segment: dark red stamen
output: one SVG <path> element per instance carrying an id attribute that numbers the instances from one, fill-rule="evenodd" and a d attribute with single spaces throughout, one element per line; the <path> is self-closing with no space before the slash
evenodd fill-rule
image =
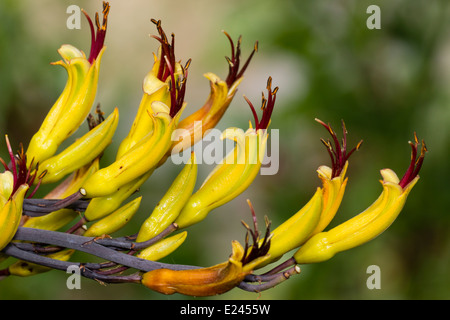
<path id="1" fill-rule="evenodd" d="M 400 181 L 399 184 L 402 188 L 405 188 L 418 174 L 422 166 L 424 160 L 425 154 L 428 151 L 424 141 L 422 139 L 422 145 L 420 155 L 417 159 L 417 154 L 419 141 L 418 141 L 416 133 L 414 133 L 414 137 L 415 141 L 414 143 L 410 142 L 409 143 L 412 149 L 411 156 L 411 161 L 409 167 Z"/>
<path id="2" fill-rule="evenodd" d="M 269 76 L 267 83 L 268 97 L 266 98 L 262 93 L 262 103 L 261 108 L 263 112 L 261 120 L 259 120 L 255 109 L 252 103 L 244 96 L 244 98 L 250 106 L 255 122 L 255 130 L 262 129 L 266 129 L 269 125 L 274 106 L 275 106 L 276 96 L 278 89 L 278 87 L 271 89 L 272 82 L 272 78 Z"/>
<path id="3" fill-rule="evenodd" d="M 152 37 L 161 43 L 161 59 L 158 71 L 157 78 L 164 82 L 170 77 L 169 88 L 171 101 L 170 112 L 170 116 L 174 117 L 182 107 L 184 101 L 187 76 L 187 71 L 191 62 L 190 58 L 184 67 L 182 67 L 182 78 L 177 80 L 175 78 L 175 70 L 174 70 L 176 63 L 174 47 L 175 43 L 175 38 L 174 34 L 171 35 L 172 39 L 170 44 L 164 31 L 161 26 L 161 20 L 150 19 L 156 26 L 160 37 L 152 35 Z"/>
<path id="4" fill-rule="evenodd" d="M 161 53 L 162 59 L 161 59 L 157 76 L 158 79 L 164 82 L 173 72 L 172 67 L 175 66 L 176 60 L 175 62 L 174 43 L 174 34 L 172 34 L 172 40 L 171 45 L 168 41 L 168 39 L 164 31 L 161 26 L 161 20 L 150 19 L 156 25 L 159 36 L 152 35 L 153 38 L 157 40 L 161 43 Z M 172 84 L 175 85 L 174 81 Z"/>
<path id="5" fill-rule="evenodd" d="M 171 80 L 170 84 L 169 89 L 171 100 L 171 105 L 170 114 L 172 118 L 176 112 L 175 110 L 177 109 L 176 104 L 176 93 L 177 93 L 175 80 L 174 71 L 167 56 L 164 56 L 167 66 Z"/>
<path id="6" fill-rule="evenodd" d="M 6 134 L 5 138 L 10 159 L 10 163 L 8 166 L 3 159 L 0 158 L 0 161 L 3 165 L 7 171 L 11 171 L 13 175 L 13 189 L 10 197 L 18 190 L 19 186 L 23 184 L 27 184 L 30 186 L 34 183 L 38 170 L 38 164 L 36 167 L 32 175 L 31 169 L 27 169 L 27 158 L 25 153 L 23 149 L 23 144 L 20 145 L 20 150 L 17 155 L 14 155 L 10 142 Z M 32 197 L 36 192 L 40 185 L 42 179 L 46 172 L 43 172 L 38 178 L 39 180 L 36 186 L 28 198 Z M 31 163 L 30 168 L 33 164 Z"/>
<path id="7" fill-rule="evenodd" d="M 258 231 L 257 218 L 253 207 L 249 199 L 247 202 L 251 211 L 253 223 L 253 231 L 243 220 L 241 222 L 247 230 L 245 241 L 245 245 L 243 257 L 241 261 L 243 265 L 247 264 L 257 258 L 263 256 L 267 254 L 270 248 L 270 241 L 271 237 L 270 226 L 270 221 L 266 218 L 266 231 L 262 243 L 260 243 L 260 232 Z M 250 248 L 249 239 L 251 235 L 253 243 Z"/>
<path id="8" fill-rule="evenodd" d="M 29 181 L 31 172 L 27 168 L 26 160 L 26 156 L 23 150 L 23 146 L 21 144 L 20 146 L 20 150 L 16 157 L 17 157 L 18 173 L 18 179 L 17 184 L 19 185 L 30 182 Z"/>
<path id="9" fill-rule="evenodd" d="M 9 168 L 6 162 L 1 158 L 0 157 L 0 161 L 4 167 L 6 171 L 9 171 Z"/>
<path id="10" fill-rule="evenodd" d="M 325 123 L 318 119 L 314 119 L 318 122 L 325 127 L 332 137 L 334 144 L 334 148 L 329 140 L 320 139 L 326 147 L 331 159 L 332 163 L 332 173 L 331 178 L 339 176 L 342 171 L 344 167 L 346 162 L 352 154 L 355 151 L 359 150 L 363 141 L 362 140 L 351 150 L 347 154 L 347 131 L 344 123 L 342 120 L 343 135 L 342 142 L 342 146 L 340 144 L 336 134 L 330 125 Z"/>
<path id="11" fill-rule="evenodd" d="M 183 76 L 181 80 L 179 79 L 178 78 L 177 89 L 177 96 L 176 107 L 171 114 L 172 117 L 176 115 L 181 108 L 183 104 L 186 90 L 186 84 L 188 73 L 188 69 L 191 62 L 191 59 L 189 59 L 184 67 L 182 67 L 182 72 Z"/>
<path id="12" fill-rule="evenodd" d="M 251 109 L 251 111 L 253 115 L 255 122 L 255 128 L 259 126 L 259 120 L 255 109 L 252 103 L 248 99 L 248 98 L 244 96 L 244 98 L 247 102 Z"/>
<path id="13" fill-rule="evenodd" d="M 241 37 L 239 37 L 236 46 L 236 48 L 233 41 L 229 34 L 223 31 L 229 40 L 231 45 L 231 57 L 225 57 L 229 65 L 229 71 L 228 75 L 226 79 L 227 86 L 230 87 L 238 78 L 242 77 L 250 62 L 254 54 L 258 49 L 258 42 L 255 43 L 254 48 L 252 52 L 241 69 L 239 71 L 240 63 L 240 59 L 241 51 L 240 47 L 241 41 Z"/>
<path id="14" fill-rule="evenodd" d="M 16 163 L 14 154 L 11 147 L 9 139 L 7 135 L 5 135 L 5 139 L 6 141 L 7 147 L 11 162 L 10 165 L 11 166 L 10 170 L 12 170 L 13 178 L 13 193 L 15 192 L 17 183 L 18 177 L 16 169 Z"/>
<path id="15" fill-rule="evenodd" d="M 107 20 L 110 8 L 109 2 L 103 2 L 103 12 L 102 10 L 103 18 L 102 25 L 100 25 L 98 12 L 95 15 L 95 19 L 97 30 L 95 33 L 93 22 L 87 13 L 83 9 L 82 11 L 86 17 L 88 21 L 90 27 L 91 35 L 91 47 L 89 56 L 88 61 L 92 64 L 95 59 L 97 58 L 104 45 L 106 35 L 107 25 Z"/>

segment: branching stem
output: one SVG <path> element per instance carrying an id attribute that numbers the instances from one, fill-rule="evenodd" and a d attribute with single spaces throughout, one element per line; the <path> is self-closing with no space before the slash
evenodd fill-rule
<path id="1" fill-rule="evenodd" d="M 96 240 L 95 237 L 86 237 L 78 235 L 46 230 L 21 227 L 19 227 L 13 240 L 24 241 L 30 241 L 40 243 L 44 243 L 61 247 L 73 249 L 83 252 L 88 253 L 101 258 L 142 271 L 149 271 L 162 268 L 177 270 L 193 269 L 198 267 L 183 265 L 176 265 L 146 260 L 115 250 L 103 244 L 108 242 L 112 239 L 106 239 Z M 119 242 L 112 241 L 112 244 L 117 245 Z M 134 243 L 130 243 L 130 250 Z M 48 262 L 46 259 L 42 262 Z"/>
<path id="2" fill-rule="evenodd" d="M 253 292 L 259 292 L 270 289 L 281 283 L 285 281 L 294 275 L 300 273 L 300 268 L 297 264 L 287 270 L 279 273 L 267 276 L 255 276 L 254 282 L 259 282 L 254 284 L 250 283 L 244 281 L 239 284 L 238 287 L 243 290 Z"/>

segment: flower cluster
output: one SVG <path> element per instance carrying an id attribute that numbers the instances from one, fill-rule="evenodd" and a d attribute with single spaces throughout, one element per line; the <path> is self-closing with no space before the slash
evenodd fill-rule
<path id="1" fill-rule="evenodd" d="M 98 84 L 101 61 L 106 49 L 105 43 L 110 5 L 104 1 L 102 25 L 97 13 L 94 24 L 88 14 L 83 11 L 90 26 L 92 43 L 89 55 L 70 45 L 63 45 L 58 51 L 63 59 L 52 64 L 62 66 L 67 72 L 67 84 L 27 146 L 15 155 L 6 135 L 9 163 L 1 159 L 5 170 L 0 176 L 0 260 L 14 257 L 19 259 L 0 272 L 1 276 L 31 276 L 54 269 L 65 270 L 71 266 L 79 266 L 81 276 L 107 283 L 137 283 L 164 294 L 177 293 L 194 296 L 205 296 L 221 294 L 235 288 L 255 292 L 268 289 L 299 273 L 301 264 L 322 262 L 345 250 L 361 245 L 383 232 L 399 215 L 411 190 L 419 179 L 418 174 L 427 150 L 424 142 L 418 155 L 419 141 L 415 135 L 410 166 L 401 180 L 391 169 L 382 169 L 382 192 L 378 199 L 362 213 L 329 230 L 325 230 L 336 214 L 343 198 L 348 179 L 346 175 L 350 156 L 361 147 L 361 142 L 348 152 L 347 133 L 344 123 L 342 144 L 330 125 L 317 120 L 328 131 L 332 140 L 322 140 L 331 158 L 331 167 L 322 165 L 317 170 L 322 186 L 317 187 L 310 200 L 287 220 L 272 230 L 270 220 L 266 217 L 264 234 L 260 233 L 252 203 L 248 201 L 252 215 L 252 227 L 242 221 L 247 233 L 243 244 L 232 240 L 232 253 L 225 262 L 209 267 L 204 267 L 163 263 L 158 261 L 179 248 L 187 238 L 189 227 L 202 221 L 216 208 L 234 199 L 250 186 L 257 176 L 262 165 L 278 90 L 269 77 L 261 105 L 262 117 L 246 97 L 254 121 L 245 132 L 237 127 L 223 130 L 222 138 L 234 141 L 234 147 L 212 171 L 196 191 L 197 163 L 194 151 L 167 191 L 134 235 L 114 239 L 113 234 L 124 227 L 139 210 L 143 196 L 131 197 L 172 154 L 188 150 L 203 137 L 207 130 L 215 127 L 227 110 L 258 47 L 257 42 L 247 60 L 241 65 L 241 37 L 235 44 L 229 34 L 225 33 L 231 45 L 231 56 L 227 58 L 229 69 L 225 81 L 212 72 L 204 74 L 210 84 L 210 92 L 204 105 L 185 117 L 187 103 L 185 99 L 190 59 L 183 63 L 175 57 L 175 36 L 168 37 L 162 27 L 161 21 L 152 19 L 158 34 L 153 37 L 159 44 L 151 69 L 143 80 L 143 95 L 130 130 L 122 141 L 112 162 L 101 167 L 100 160 L 115 135 L 119 120 L 119 107 L 107 116 L 97 106 L 92 114 Z M 72 261 L 74 251 L 82 251 L 103 259 L 100 263 Z M 90 130 L 72 143 L 64 143 L 75 133 L 86 119 Z M 36 191 L 42 183 L 54 187 L 45 195 L 36 199 Z M 296 249 L 295 253 L 283 262 L 277 263 L 286 253 Z M 273 264 L 270 271 L 257 275 L 257 270 Z"/>

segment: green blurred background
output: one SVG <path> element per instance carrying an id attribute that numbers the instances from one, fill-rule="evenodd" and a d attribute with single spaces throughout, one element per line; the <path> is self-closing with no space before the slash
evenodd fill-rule
<path id="1" fill-rule="evenodd" d="M 450 299 L 450 262 L 449 167 L 447 159 L 450 155 L 450 14 L 447 0 L 337 1 L 261 0 L 127 1 L 112 0 L 106 41 L 107 49 L 102 62 L 97 100 L 107 114 L 119 106 L 121 125 L 113 144 L 103 160 L 106 164 L 114 154 L 120 140 L 128 131 L 142 95 L 141 81 L 152 66 L 152 54 L 157 48 L 158 42 L 148 36 L 157 33 L 149 18 L 161 19 L 166 33 L 176 33 L 176 57 L 184 62 L 192 57 L 186 99 L 188 106 L 186 115 L 201 106 L 209 94 L 209 85 L 203 74 L 208 71 L 226 77 L 227 66 L 224 56 L 230 53 L 228 41 L 220 30 L 225 30 L 235 39 L 242 34 L 243 59 L 249 54 L 255 41 L 259 40 L 259 49 L 231 106 L 218 127 L 222 129 L 231 126 L 246 128 L 251 114 L 242 94 L 258 105 L 269 75 L 273 77 L 273 84 L 280 87 L 271 127 L 280 133 L 280 167 L 276 175 L 258 177 L 244 194 L 210 214 L 204 222 L 189 229 L 187 241 L 164 262 L 207 266 L 227 260 L 233 239 L 243 242 L 245 231 L 239 220 L 252 221 L 245 199 L 251 199 L 261 224 L 266 214 L 275 227 L 303 206 L 320 183 L 315 170 L 321 165 L 330 165 L 329 158 L 319 138 L 328 138 L 327 132 L 314 121 L 316 117 L 331 124 L 340 134 L 340 119 L 345 121 L 351 146 L 364 139 L 363 148 L 350 159 L 349 182 L 342 206 L 332 225 L 336 225 L 362 211 L 376 199 L 381 190 L 379 170 L 388 166 L 402 176 L 409 164 L 410 150 L 408 143 L 416 132 L 429 148 L 419 182 L 413 190 L 401 215 L 387 231 L 370 243 L 340 254 L 322 264 L 303 266 L 301 274 L 271 290 L 258 294 L 235 290 L 213 299 Z M 1 0 L 0 9 L 0 134 L 8 134 L 14 146 L 28 141 L 63 88 L 66 80 L 65 69 L 48 64 L 60 59 L 56 51 L 62 43 L 70 43 L 88 53 L 90 42 L 89 28 L 83 16 L 80 31 L 66 28 L 67 7 L 74 3 L 93 15 L 101 10 L 101 1 L 49 0 Z M 30 278 L 8 278 L 0 281 L 0 299 L 187 299 L 181 295 L 164 296 L 134 284 L 104 286 L 83 278 L 81 290 L 67 290 L 65 272 L 53 271 Z M 181 168 L 167 162 L 141 189 L 144 200 L 138 215 L 119 235 L 134 233 L 151 211 Z M 381 8 L 381 30 L 370 30 L 365 26 L 369 15 L 365 10 L 374 3 Z M 368 290 L 366 268 L 377 264 L 381 270 L 381 290 Z M 199 183 L 213 167 L 202 164 L 199 174 Z M 73 258 L 89 259 L 80 253 Z M 4 146 L 0 154 L 6 156 Z"/>

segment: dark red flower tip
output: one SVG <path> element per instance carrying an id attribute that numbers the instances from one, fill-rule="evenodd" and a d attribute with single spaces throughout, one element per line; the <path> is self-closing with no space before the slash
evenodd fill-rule
<path id="1" fill-rule="evenodd" d="M 252 103 L 248 99 L 245 95 L 244 98 L 250 106 L 255 122 L 255 130 L 262 129 L 266 129 L 269 125 L 271 118 L 272 113 L 275 105 L 277 90 L 278 92 L 278 87 L 276 87 L 272 90 L 271 86 L 272 84 L 272 79 L 273 78 L 269 77 L 267 83 L 268 97 L 266 98 L 262 92 L 262 103 L 261 108 L 263 112 L 261 119 L 259 120 L 255 109 Z"/>
<path id="2" fill-rule="evenodd" d="M 39 166 L 37 165 L 33 172 L 30 168 L 27 167 L 27 158 L 23 148 L 23 144 L 20 144 L 20 149 L 16 156 L 14 155 L 9 139 L 6 134 L 5 137 L 6 143 L 10 159 L 9 166 L 1 157 L 0 160 L 6 171 L 11 171 L 13 178 L 13 189 L 10 197 L 15 193 L 22 184 L 27 184 L 31 186 L 37 178 L 38 180 L 37 184 L 33 191 L 26 198 L 31 198 L 35 194 L 41 183 L 42 179 L 46 173 L 45 170 L 39 177 L 37 174 Z M 32 160 L 30 167 L 34 166 L 33 165 Z"/>
<path id="3" fill-rule="evenodd" d="M 402 188 L 405 188 L 418 174 L 422 166 L 425 157 L 425 153 L 428 151 L 425 143 L 422 139 L 421 147 L 421 151 L 418 157 L 418 148 L 419 142 L 416 133 L 414 133 L 414 144 L 410 140 L 409 143 L 412 149 L 411 156 L 411 161 L 409 167 L 400 181 L 399 184 Z"/>
<path id="4" fill-rule="evenodd" d="M 224 34 L 226 35 L 230 42 L 231 48 L 231 57 L 225 57 L 229 65 L 229 72 L 226 81 L 228 87 L 231 87 L 234 82 L 241 77 L 242 77 L 250 62 L 254 54 L 258 49 L 258 42 L 255 42 L 253 50 L 244 64 L 240 70 L 240 61 L 241 51 L 240 47 L 242 38 L 241 39 L 241 35 L 238 39 L 236 46 L 235 46 L 233 41 L 231 37 L 227 32 L 223 31 Z"/>
<path id="5" fill-rule="evenodd" d="M 253 225 L 253 229 L 247 224 L 243 221 L 240 221 L 247 230 L 245 241 L 245 245 L 243 257 L 241 261 L 243 265 L 244 265 L 254 260 L 267 254 L 270 248 L 271 241 L 270 222 L 266 216 L 265 219 L 266 229 L 262 243 L 260 240 L 261 235 L 258 229 L 257 218 L 254 209 L 249 199 L 247 202 L 251 210 Z M 253 245 L 249 245 L 249 239 L 251 235 L 252 239 Z"/>
<path id="6" fill-rule="evenodd" d="M 153 35 L 151 36 L 161 43 L 161 59 L 158 71 L 157 78 L 164 82 L 165 82 L 169 76 L 171 80 L 169 83 L 169 90 L 171 99 L 170 116 L 174 117 L 182 107 L 184 101 L 188 69 L 192 59 L 188 60 L 184 67 L 182 65 L 182 77 L 175 79 L 175 71 L 174 69 L 176 64 L 174 44 L 175 46 L 175 36 L 172 32 L 171 39 L 172 37 L 170 44 L 164 31 L 161 26 L 161 20 L 150 19 L 156 26 L 160 37 Z"/>
<path id="7" fill-rule="evenodd" d="M 91 47 L 89 56 L 88 61 L 92 64 L 93 62 L 98 56 L 104 45 L 106 35 L 107 25 L 107 20 L 110 8 L 109 2 L 103 2 L 103 12 L 102 10 L 103 18 L 102 25 L 100 25 L 98 12 L 95 15 L 95 19 L 97 31 L 95 32 L 93 23 L 91 19 L 87 13 L 82 9 L 82 11 L 86 17 L 88 21 L 90 27 L 91 35 Z"/>
<path id="8" fill-rule="evenodd" d="M 363 141 L 362 139 L 351 151 L 347 153 L 347 132 L 344 121 L 342 121 L 343 136 L 342 141 L 342 145 L 340 144 L 336 134 L 330 125 L 316 118 L 315 120 L 319 123 L 325 127 L 332 137 L 334 144 L 334 149 L 332 143 L 328 140 L 321 139 L 322 142 L 326 147 L 331 159 L 332 163 L 332 178 L 339 176 L 342 171 L 344 167 L 346 162 L 352 154 L 355 151 L 359 150 Z"/>

